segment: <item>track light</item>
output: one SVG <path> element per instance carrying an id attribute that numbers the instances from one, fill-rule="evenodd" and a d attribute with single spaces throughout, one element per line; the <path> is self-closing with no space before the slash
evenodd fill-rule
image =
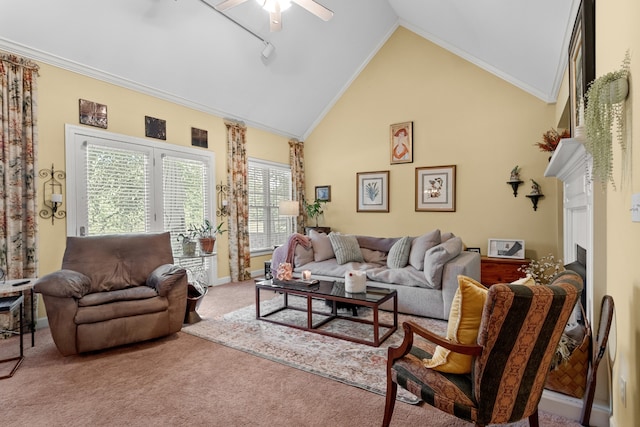
<path id="1" fill-rule="evenodd" d="M 269 58 L 269 57 L 273 52 L 275 49 L 275 47 L 269 42 L 265 42 L 264 41 L 265 47 L 262 52 L 262 56 L 265 58 Z"/>

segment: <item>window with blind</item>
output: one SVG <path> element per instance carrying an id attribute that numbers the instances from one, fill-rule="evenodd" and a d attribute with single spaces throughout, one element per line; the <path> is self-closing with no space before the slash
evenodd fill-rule
<path id="1" fill-rule="evenodd" d="M 288 165 L 253 159 L 248 160 L 248 183 L 250 248 L 252 252 L 266 251 L 273 250 L 274 246 L 285 243 L 286 239 L 294 230 L 294 219 L 290 217 L 282 217 L 278 215 L 279 201 L 292 200 L 292 182 L 290 169 Z"/>
<path id="2" fill-rule="evenodd" d="M 211 219 L 213 210 L 211 194 L 213 190 L 214 162 L 213 153 L 162 143 L 157 143 L 127 136 L 70 127 L 72 131 L 67 134 L 67 176 L 69 181 L 67 198 L 69 235 L 95 235 L 119 233 L 171 231 L 175 256 L 182 253 L 176 237 L 192 224 L 201 225 L 205 218 Z"/>

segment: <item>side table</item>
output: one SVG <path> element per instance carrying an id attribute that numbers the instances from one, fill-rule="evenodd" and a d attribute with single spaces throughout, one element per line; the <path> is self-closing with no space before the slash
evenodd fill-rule
<path id="1" fill-rule="evenodd" d="M 483 256 L 481 258 L 481 283 L 486 286 L 490 286 L 497 283 L 509 283 L 525 276 L 523 272 L 518 271 L 519 268 L 530 263 L 530 259 L 520 259 L 498 258 Z"/>
<path id="2" fill-rule="evenodd" d="M 19 307 L 19 314 L 20 324 L 19 333 L 20 337 L 19 344 L 19 356 L 7 358 L 0 360 L 0 364 L 3 363 L 15 361 L 14 365 L 9 374 L 0 377 L 0 380 L 12 377 L 22 363 L 24 359 L 23 330 L 24 300 L 24 295 L 17 295 L 19 296 L 1 297 L 0 300 L 0 312 L 4 312 L 13 313 L 15 309 Z M 14 333 L 16 332 L 10 331 Z"/>
<path id="3" fill-rule="evenodd" d="M 30 279 L 19 279 L 7 280 L 3 283 L 0 283 L 0 296 L 3 296 L 14 293 L 19 292 L 24 296 L 26 292 L 30 292 L 30 305 L 31 321 L 29 326 L 31 333 L 31 346 L 35 347 L 35 328 L 36 324 L 35 317 L 35 305 L 34 300 L 35 296 L 33 288 L 36 280 L 34 277 Z M 21 325 L 25 320 L 24 309 L 21 318 Z"/>

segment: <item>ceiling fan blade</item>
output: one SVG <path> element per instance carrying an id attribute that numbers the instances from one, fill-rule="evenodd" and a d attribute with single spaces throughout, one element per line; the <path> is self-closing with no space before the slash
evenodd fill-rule
<path id="1" fill-rule="evenodd" d="M 215 9 L 221 12 L 223 12 L 229 9 L 245 2 L 249 0 L 226 0 L 214 6 Z"/>
<path id="2" fill-rule="evenodd" d="M 321 19 L 325 21 L 329 21 L 333 16 L 334 12 L 312 0 L 291 0 L 311 13 L 317 16 Z"/>
<path id="3" fill-rule="evenodd" d="M 274 12 L 270 12 L 270 31 L 273 32 L 277 32 L 281 30 L 282 28 L 281 15 L 281 11 L 279 2 L 274 2 L 275 8 Z"/>

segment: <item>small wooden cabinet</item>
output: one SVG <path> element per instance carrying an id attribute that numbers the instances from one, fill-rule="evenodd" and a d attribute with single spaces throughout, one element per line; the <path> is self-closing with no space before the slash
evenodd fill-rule
<path id="1" fill-rule="evenodd" d="M 530 260 L 526 259 L 494 258 L 483 256 L 481 258 L 481 283 L 486 286 L 490 286 L 497 283 L 509 283 L 525 276 L 524 272 L 518 271 L 518 268 L 529 264 Z"/>

